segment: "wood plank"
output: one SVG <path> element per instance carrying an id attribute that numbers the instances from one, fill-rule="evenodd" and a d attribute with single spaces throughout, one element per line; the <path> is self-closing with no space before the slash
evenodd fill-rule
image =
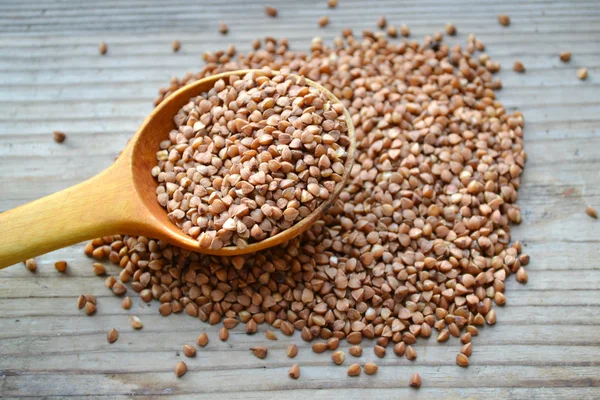
<path id="1" fill-rule="evenodd" d="M 598 49 L 600 5 L 596 0 L 551 1 L 543 0 L 509 0 L 502 2 L 424 0 L 419 2 L 376 0 L 365 6 L 364 0 L 342 0 L 336 10 L 328 9 L 324 0 L 308 0 L 301 3 L 272 0 L 281 17 L 266 20 L 261 2 L 207 0 L 201 3 L 184 0 L 93 0 L 0 1 L 0 210 L 8 209 L 84 180 L 109 165 L 149 111 L 159 87 L 167 85 L 171 77 L 201 69 L 201 52 L 223 48 L 233 42 L 241 51 L 248 51 L 253 37 L 287 36 L 293 49 L 307 50 L 312 37 L 318 35 L 330 42 L 345 27 L 374 30 L 377 17 L 384 14 L 392 24 L 409 23 L 414 41 L 441 29 L 446 22 L 456 23 L 459 34 L 448 43 L 463 43 L 470 31 L 483 40 L 491 57 L 501 63 L 504 88 L 497 95 L 509 112 L 519 109 L 525 116 L 525 144 L 529 157 L 519 194 L 524 223 L 511 229 L 513 239 L 521 239 L 530 259 L 528 284 L 520 285 L 511 276 L 506 286 L 507 306 L 497 307 L 498 325 L 483 328 L 475 339 L 470 368 L 462 369 L 453 364 L 459 341 L 441 344 L 432 339 L 417 343 L 418 360 L 413 363 L 390 354 L 383 360 L 375 359 L 369 340 L 359 361 L 376 360 L 381 369 L 375 377 L 346 378 L 345 367 L 332 367 L 328 354 L 314 355 L 298 334 L 267 343 L 262 333 L 248 337 L 237 327 L 226 344 L 216 339 L 218 326 L 210 326 L 185 315 L 160 317 L 155 302 L 148 306 L 130 291 L 134 306 L 127 312 L 91 270 L 92 261 L 82 254 L 82 243 L 38 258 L 39 270 L 33 275 L 21 265 L 0 271 L 0 398 L 73 398 L 122 399 L 126 398 L 215 399 L 398 398 L 494 398 L 600 399 L 600 280 L 598 223 L 583 214 L 587 203 L 600 208 L 600 133 L 599 100 L 600 53 Z M 209 346 L 187 361 L 191 372 L 179 380 L 172 371 L 183 343 L 191 343 L 203 329 L 212 337 Z M 89 318 L 74 306 L 78 293 L 96 293 L 99 314 Z M 247 349 L 253 345 L 267 345 L 271 350 L 267 360 L 256 360 Z M 297 382 L 289 379 L 286 372 L 292 362 L 300 363 L 303 375 Z M 301 351 L 295 361 L 285 358 L 285 345 L 298 342 Z M 418 370 L 424 381 L 419 391 L 408 388 L 408 378 Z M 51 264 L 60 258 L 70 262 L 68 276 L 61 276 Z M 49 134 L 58 128 L 70 136 L 62 146 L 53 142 Z M 133 333 L 127 316 L 140 315 L 146 327 Z M 112 346 L 106 342 L 106 331 L 115 326 L 122 336 Z M 496 15 L 507 12 L 513 21 L 509 29 L 497 25 Z M 218 20 L 225 20 L 232 30 L 226 37 L 217 34 Z M 510 69 L 517 58 L 525 64 L 528 72 L 518 75 Z M 573 51 L 573 61 L 564 65 L 556 55 L 565 50 Z M 587 66 L 590 76 L 584 83 L 576 79 L 575 70 Z M 96 53 L 99 40 L 109 43 L 109 53 L 103 58 Z M 322 14 L 331 18 L 329 27 L 319 30 L 315 23 Z M 181 52 L 172 54 L 170 44 L 174 38 L 183 41 Z"/>

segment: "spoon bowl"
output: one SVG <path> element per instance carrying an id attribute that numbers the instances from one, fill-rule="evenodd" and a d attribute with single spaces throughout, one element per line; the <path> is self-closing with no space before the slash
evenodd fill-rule
<path id="1" fill-rule="evenodd" d="M 349 112 L 343 108 L 350 141 L 341 181 L 337 183 L 333 194 L 310 214 L 289 228 L 273 236 L 261 241 L 250 243 L 245 247 L 228 246 L 217 250 L 202 248 L 195 239 L 187 235 L 168 218 L 167 211 L 157 202 L 156 191 L 158 183 L 150 172 L 156 164 L 156 153 L 160 144 L 174 127 L 173 117 L 192 98 L 210 90 L 219 79 L 226 79 L 231 75 L 242 76 L 250 72 L 261 75 L 272 76 L 278 71 L 256 70 L 238 70 L 215 75 L 199 80 L 176 91 L 155 108 L 145 120 L 116 161 L 106 170 L 84 182 L 43 198 L 0 214 L 0 269 L 44 253 L 89 239 L 119 234 L 142 236 L 163 240 L 182 248 L 201 253 L 223 256 L 235 256 L 259 251 L 290 240 L 306 230 L 321 217 L 337 198 L 347 183 L 354 160 L 356 141 L 354 128 Z M 322 91 L 332 103 L 341 103 L 333 94 L 317 83 L 305 78 L 307 84 Z"/>

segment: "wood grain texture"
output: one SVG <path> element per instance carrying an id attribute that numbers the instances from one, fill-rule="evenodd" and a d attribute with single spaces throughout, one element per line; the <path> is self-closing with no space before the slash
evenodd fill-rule
<path id="1" fill-rule="evenodd" d="M 360 362 L 375 360 L 381 367 L 374 377 L 347 378 L 344 368 L 333 366 L 327 355 L 315 355 L 298 336 L 266 342 L 262 325 L 258 335 L 247 336 L 237 327 L 226 344 L 217 340 L 217 328 L 183 315 L 161 318 L 155 304 L 147 305 L 132 294 L 133 308 L 126 312 L 93 273 L 80 244 L 38 258 L 38 272 L 33 275 L 20 264 L 0 272 L 0 398 L 124 399 L 129 398 L 283 399 L 494 398 L 596 399 L 600 394 L 600 224 L 584 214 L 588 203 L 600 210 L 600 27 L 600 5 L 596 0 L 455 1 L 340 0 L 338 9 L 328 10 L 325 0 L 268 1 L 279 10 L 280 18 L 267 19 L 259 1 L 110 0 L 98 1 L 51 0 L 0 0 L 0 211 L 4 211 L 82 181 L 109 166 L 148 113 L 158 88 L 171 78 L 201 68 L 200 53 L 235 43 L 239 50 L 249 50 L 252 38 L 268 36 L 287 36 L 293 48 L 306 50 L 313 35 L 332 40 L 342 28 L 374 29 L 377 17 L 385 14 L 390 24 L 408 23 L 415 39 L 443 29 L 445 22 L 456 24 L 459 34 L 448 42 L 463 42 L 472 31 L 486 43 L 488 54 L 501 62 L 504 88 L 498 95 L 509 111 L 519 109 L 525 114 L 525 145 L 529 156 L 519 195 L 524 223 L 512 230 L 513 238 L 522 240 L 531 260 L 528 284 L 507 283 L 507 306 L 497 309 L 498 324 L 484 328 L 474 340 L 474 350 L 469 369 L 458 368 L 453 361 L 459 346 L 457 339 L 441 345 L 433 340 L 418 342 L 415 363 L 389 355 L 383 360 L 376 359 L 368 342 Z M 201 331 L 207 331 L 212 342 L 188 363 L 189 372 L 180 380 L 172 373 L 183 344 L 191 343 Z M 292 342 L 298 343 L 302 378 L 295 382 L 286 377 L 291 361 L 285 357 L 285 346 Z M 76 309 L 75 301 L 80 292 L 98 295 L 98 314 L 90 318 Z M 247 349 L 260 344 L 270 347 L 268 359 L 258 361 Z M 424 380 L 419 392 L 408 388 L 409 376 L 417 370 Z M 138 315 L 146 326 L 137 333 L 131 329 L 127 315 Z M 53 142 L 51 132 L 58 128 L 69 135 L 63 146 Z M 52 267 L 59 258 L 70 262 L 66 278 Z M 120 331 L 120 340 L 109 346 L 105 334 L 113 327 Z M 509 13 L 512 23 L 507 29 L 496 23 L 499 13 Z M 526 65 L 526 74 L 516 74 L 510 69 L 517 58 Z M 589 77 L 584 83 L 575 78 L 577 67 L 588 67 Z M 229 24 L 230 32 L 225 38 L 216 32 L 220 19 Z M 108 54 L 101 58 L 96 50 L 101 39 L 109 44 Z M 572 61 L 565 65 L 558 60 L 560 51 L 572 51 Z M 328 14 L 331 22 L 326 29 L 317 28 L 317 18 Z M 170 44 L 175 38 L 182 42 L 180 53 L 172 54 Z"/>

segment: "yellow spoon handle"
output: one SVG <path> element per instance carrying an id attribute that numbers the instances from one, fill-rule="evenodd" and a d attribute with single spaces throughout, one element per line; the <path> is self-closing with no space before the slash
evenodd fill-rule
<path id="1" fill-rule="evenodd" d="M 132 206 L 131 201 L 132 196 L 122 195 L 133 189 L 126 179 L 114 179 L 123 175 L 114 165 L 86 181 L 61 191 L 0 214 L 0 269 L 53 250 L 80 242 L 84 240 L 119 233 L 125 227 L 128 213 Z"/>

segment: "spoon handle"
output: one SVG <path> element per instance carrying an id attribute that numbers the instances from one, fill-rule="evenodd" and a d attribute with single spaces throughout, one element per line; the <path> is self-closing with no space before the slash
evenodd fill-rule
<path id="1" fill-rule="evenodd" d="M 0 214 L 0 269 L 50 251 L 89 239 L 120 233 L 127 224 L 127 218 L 136 206 L 131 202 L 133 187 L 124 177 L 123 172 L 113 166 L 86 181 L 61 191 Z"/>

